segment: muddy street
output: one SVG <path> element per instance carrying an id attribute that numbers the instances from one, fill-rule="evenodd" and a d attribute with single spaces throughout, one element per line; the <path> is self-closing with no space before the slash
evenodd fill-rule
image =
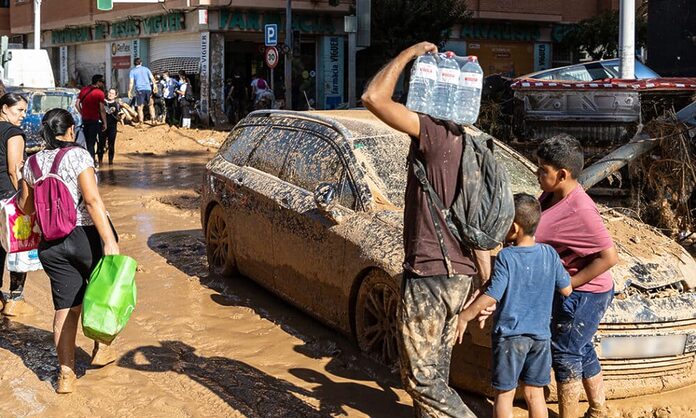
<path id="1" fill-rule="evenodd" d="M 208 273 L 203 235 L 200 224 L 198 191 L 205 166 L 226 134 L 207 131 L 181 131 L 164 127 L 144 128 L 120 127 L 115 165 L 100 170 L 101 191 L 120 238 L 120 251 L 138 260 L 138 304 L 128 326 L 113 344 L 119 354 L 117 362 L 100 369 L 90 368 L 91 341 L 78 333 L 77 370 L 79 378 L 75 394 L 57 395 L 54 390 L 57 365 L 51 327 L 53 314 L 48 278 L 42 271 L 29 274 L 25 294 L 30 310 L 15 318 L 0 318 L 0 417 L 24 416 L 173 417 L 324 417 L 329 416 L 412 417 L 411 399 L 401 388 L 397 374 L 360 355 L 353 342 L 243 277 L 221 278 Z M 609 402 L 614 417 L 696 417 L 696 392 L 693 387 L 649 397 Z M 490 401 L 478 396 L 462 394 L 478 416 L 490 417 Z M 518 407 L 514 416 L 526 416 L 526 411 Z"/>

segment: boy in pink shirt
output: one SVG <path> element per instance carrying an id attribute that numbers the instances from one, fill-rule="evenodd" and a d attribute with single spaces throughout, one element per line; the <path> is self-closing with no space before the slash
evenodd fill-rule
<path id="1" fill-rule="evenodd" d="M 562 418 L 574 418 L 578 417 L 579 397 L 583 386 L 591 406 L 585 416 L 590 418 L 606 416 L 604 384 L 600 365 L 592 341 L 601 320 L 613 297 L 613 281 L 609 269 L 618 262 L 617 252 L 595 204 L 576 180 L 583 168 L 584 161 L 582 147 L 577 140 L 567 135 L 560 135 L 544 141 L 537 150 L 538 164 L 538 181 L 544 192 L 539 199 L 542 207 L 542 215 L 535 235 L 537 242 L 551 245 L 558 253 L 564 266 L 570 275 L 573 292 L 569 297 L 558 296 L 554 303 L 552 327 L 552 343 L 553 367 L 557 383 L 560 413 Z"/>

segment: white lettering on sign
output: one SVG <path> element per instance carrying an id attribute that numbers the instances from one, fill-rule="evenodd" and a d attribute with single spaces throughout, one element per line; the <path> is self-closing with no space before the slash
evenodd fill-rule
<path id="1" fill-rule="evenodd" d="M 209 93 L 209 82 L 210 84 L 209 75 L 209 32 L 201 32 L 200 55 L 200 106 L 201 118 L 203 119 L 207 117 L 209 110 L 209 105 L 208 101 Z"/>
<path id="2" fill-rule="evenodd" d="M 462 72 L 460 76 L 460 85 L 467 87 L 470 87 L 480 89 L 482 88 L 483 75 L 482 74 L 466 72 Z"/>
<path id="3" fill-rule="evenodd" d="M 424 78 L 432 80 L 437 80 L 437 66 L 430 64 L 422 64 L 422 63 L 416 66 L 415 76 Z"/>
<path id="4" fill-rule="evenodd" d="M 60 76 L 60 84 L 63 86 L 67 85 L 69 81 L 68 58 L 68 46 L 61 46 L 59 49 Z"/>
<path id="5" fill-rule="evenodd" d="M 438 81 L 448 84 L 458 84 L 460 72 L 455 69 L 451 69 L 445 68 L 439 71 L 439 77 Z"/>

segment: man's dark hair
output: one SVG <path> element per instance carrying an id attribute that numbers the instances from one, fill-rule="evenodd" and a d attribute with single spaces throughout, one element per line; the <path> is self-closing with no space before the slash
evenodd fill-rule
<path id="1" fill-rule="evenodd" d="M 95 85 L 99 82 L 104 82 L 104 76 L 100 74 L 95 74 L 97 75 L 93 75 L 92 80 L 92 84 Z"/>
<path id="2" fill-rule="evenodd" d="M 560 134 L 543 141 L 539 146 L 536 152 L 537 157 L 542 160 L 558 169 L 564 169 L 568 170 L 573 178 L 577 178 L 582 171 L 584 164 L 584 156 L 582 147 L 579 141 L 570 135 L 564 134 Z"/>
<path id="3" fill-rule="evenodd" d="M 532 236 L 535 234 L 541 215 L 541 208 L 538 200 L 534 196 L 524 193 L 519 193 L 514 195 L 515 215 L 514 222 L 518 224 L 522 229 L 524 234 L 528 236 Z"/>
<path id="4" fill-rule="evenodd" d="M 137 66 L 142 64 L 142 62 L 141 57 L 140 59 L 139 57 L 134 59 L 134 65 Z"/>
<path id="5" fill-rule="evenodd" d="M 164 70 L 162 73 L 162 75 L 169 75 L 169 71 L 168 70 Z"/>

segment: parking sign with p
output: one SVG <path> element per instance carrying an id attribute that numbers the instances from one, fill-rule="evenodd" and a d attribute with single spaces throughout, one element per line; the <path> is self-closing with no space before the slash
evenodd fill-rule
<path id="1" fill-rule="evenodd" d="M 276 46 L 278 41 L 278 24 L 267 24 L 264 26 L 265 30 L 265 46 Z"/>

